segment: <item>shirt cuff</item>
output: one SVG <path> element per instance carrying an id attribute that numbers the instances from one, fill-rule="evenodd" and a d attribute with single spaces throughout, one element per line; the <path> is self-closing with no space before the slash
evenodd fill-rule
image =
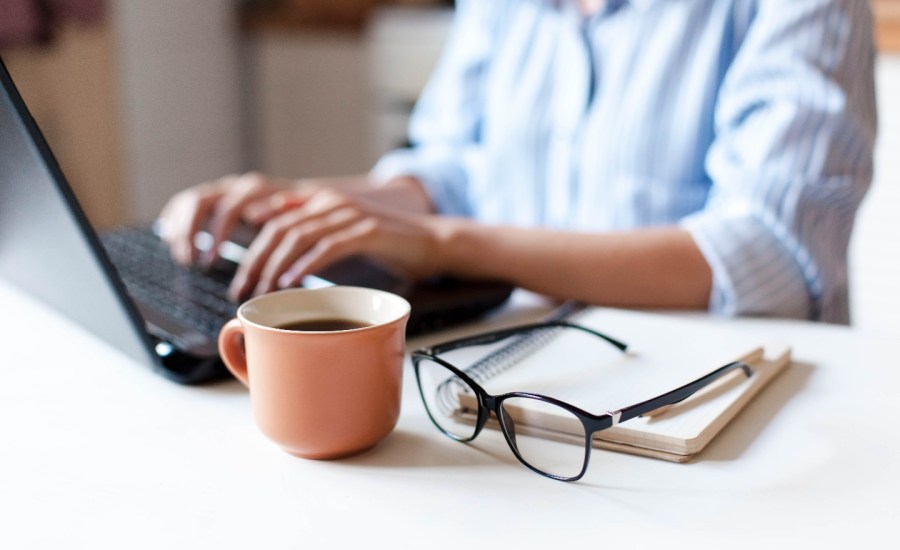
<path id="1" fill-rule="evenodd" d="M 444 155 L 437 153 L 428 153 L 415 149 L 400 149 L 391 152 L 382 157 L 371 170 L 370 175 L 375 182 L 386 182 L 398 176 L 411 176 L 417 178 L 424 186 L 438 213 L 451 216 L 472 216 L 465 191 L 466 174 L 460 165 Z"/>
<path id="2" fill-rule="evenodd" d="M 689 232 L 712 269 L 713 286 L 708 307 L 712 313 L 728 316 L 762 315 L 787 318 L 810 319 L 813 311 L 812 301 L 805 279 L 797 263 L 786 247 L 786 240 L 778 238 L 775 231 L 750 214 L 705 211 L 684 218 L 680 225 Z"/>

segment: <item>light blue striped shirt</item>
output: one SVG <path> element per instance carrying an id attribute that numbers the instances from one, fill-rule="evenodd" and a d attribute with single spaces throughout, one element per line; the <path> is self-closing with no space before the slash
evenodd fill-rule
<path id="1" fill-rule="evenodd" d="M 493 223 L 597 231 L 678 225 L 689 230 L 714 272 L 710 311 L 727 315 L 766 315 L 848 322 L 847 246 L 856 210 L 871 180 L 876 121 L 873 76 L 872 16 L 866 0 L 609 0 L 596 16 L 582 17 L 571 0 L 460 0 L 446 51 L 414 111 L 410 131 L 413 147 L 388 153 L 372 170 L 377 179 L 413 174 L 425 184 L 440 212 Z"/>

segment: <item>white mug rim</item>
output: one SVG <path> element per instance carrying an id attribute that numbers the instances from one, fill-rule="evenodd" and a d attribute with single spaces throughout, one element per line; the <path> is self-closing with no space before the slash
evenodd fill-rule
<path id="1" fill-rule="evenodd" d="M 237 317 L 241 323 L 263 330 L 289 334 L 299 334 L 322 335 L 356 333 L 375 329 L 401 321 L 409 316 L 411 309 L 409 302 L 401 296 L 385 291 L 371 288 L 345 285 L 337 285 L 328 287 L 312 289 L 300 288 L 293 288 L 276 291 L 255 297 L 245 302 L 238 308 Z M 262 308 L 264 303 L 279 299 L 283 300 L 289 296 L 300 296 L 309 298 L 336 293 L 361 296 L 376 297 L 391 303 L 396 310 L 391 315 L 379 320 L 370 318 L 362 319 L 354 315 L 344 314 L 345 318 L 365 323 L 362 327 L 351 329 L 328 331 L 299 331 L 279 328 L 273 325 L 277 323 L 257 318 L 265 314 L 259 311 L 250 311 L 256 308 Z M 321 319 L 325 314 L 310 315 L 308 319 Z M 303 320 L 297 318 L 296 312 L 289 316 L 291 321 Z M 329 313 L 334 316 L 341 316 L 337 313 Z"/>

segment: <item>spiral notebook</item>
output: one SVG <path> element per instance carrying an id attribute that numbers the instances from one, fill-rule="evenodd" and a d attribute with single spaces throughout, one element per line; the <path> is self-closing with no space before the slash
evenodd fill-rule
<path id="1" fill-rule="evenodd" d="M 753 373 L 749 378 L 738 370 L 681 402 L 647 416 L 635 418 L 594 434 L 594 447 L 653 457 L 678 462 L 685 462 L 698 453 L 768 384 L 790 364 L 791 350 L 785 343 L 762 340 L 751 332 L 715 320 L 687 318 L 647 312 L 591 307 L 569 316 L 567 320 L 587 326 L 627 343 L 630 351 L 624 353 L 579 331 L 557 329 L 525 336 L 471 359 L 467 372 L 491 394 L 513 391 L 527 391 L 556 397 L 595 414 L 617 410 L 659 395 L 692 381 L 732 361 L 741 360 L 751 366 Z M 537 437 L 583 444 L 583 432 L 574 418 L 530 411 L 528 426 L 517 423 L 517 429 Z M 463 415 L 472 408 L 471 397 L 461 396 Z"/>

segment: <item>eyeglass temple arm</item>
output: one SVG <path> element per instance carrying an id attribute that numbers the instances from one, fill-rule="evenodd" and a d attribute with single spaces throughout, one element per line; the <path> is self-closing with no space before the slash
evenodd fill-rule
<path id="1" fill-rule="evenodd" d="M 545 322 L 523 325 L 450 341 L 428 349 L 428 353 L 435 355 L 448 352 L 465 346 L 486 345 L 498 342 L 515 335 L 555 327 L 577 329 L 597 337 L 609 343 L 621 351 L 627 351 L 628 345 L 609 336 L 584 326 L 564 321 L 549 321 Z"/>
<path id="2" fill-rule="evenodd" d="M 737 369 L 741 369 L 748 378 L 752 376 L 753 372 L 752 368 L 742 361 L 734 361 L 690 383 L 652 399 L 636 404 L 610 414 L 613 418 L 613 425 L 641 416 L 663 407 L 681 402 L 725 375 Z"/>

